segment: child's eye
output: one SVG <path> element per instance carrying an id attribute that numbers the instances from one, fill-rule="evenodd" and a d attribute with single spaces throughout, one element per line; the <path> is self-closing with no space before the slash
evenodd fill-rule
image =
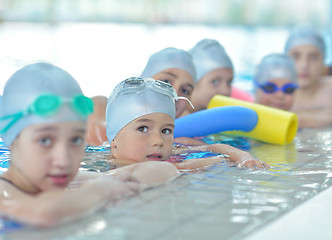
<path id="1" fill-rule="evenodd" d="M 313 60 L 317 60 L 319 58 L 317 54 L 312 54 L 311 56 L 310 54 L 310 59 Z"/>
<path id="2" fill-rule="evenodd" d="M 46 138 L 42 138 L 38 140 L 38 142 L 41 146 L 45 147 L 49 147 L 52 143 L 52 139 L 48 137 L 44 137 Z"/>
<path id="3" fill-rule="evenodd" d="M 292 53 L 291 56 L 292 58 L 297 59 L 300 57 L 300 54 L 296 53 Z"/>
<path id="4" fill-rule="evenodd" d="M 163 128 L 161 132 L 164 134 L 168 135 L 172 134 L 172 130 L 168 128 L 165 128 L 164 130 Z"/>
<path id="5" fill-rule="evenodd" d="M 215 86 L 219 85 L 219 83 L 220 81 L 216 79 L 210 82 Z"/>
<path id="6" fill-rule="evenodd" d="M 147 132 L 148 131 L 148 127 L 146 126 L 142 126 L 138 128 L 138 131 L 143 132 Z"/>
<path id="7" fill-rule="evenodd" d="M 230 86 L 232 85 L 232 80 L 231 78 L 228 82 L 227 80 L 227 85 Z"/>
<path id="8" fill-rule="evenodd" d="M 182 88 L 181 91 L 183 95 L 190 96 L 191 95 L 191 91 L 187 90 L 189 89 Z"/>
<path id="9" fill-rule="evenodd" d="M 71 140 L 73 144 L 77 146 L 81 146 L 84 142 L 83 138 L 81 137 L 73 137 L 75 138 L 71 138 L 73 139 Z"/>

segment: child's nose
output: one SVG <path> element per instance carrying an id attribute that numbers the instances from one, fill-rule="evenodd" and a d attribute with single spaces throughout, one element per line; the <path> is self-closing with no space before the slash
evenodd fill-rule
<path id="1" fill-rule="evenodd" d="M 226 96 L 230 96 L 231 94 L 231 90 L 230 86 L 226 83 L 224 83 L 220 85 L 216 90 L 217 90 L 216 94 L 218 94 Z"/>
<path id="2" fill-rule="evenodd" d="M 162 146 L 163 144 L 163 139 L 161 135 L 161 133 L 157 132 L 152 134 L 152 138 L 151 142 L 153 146 Z"/>
<path id="3" fill-rule="evenodd" d="M 53 165 L 60 168 L 66 168 L 70 163 L 70 151 L 69 147 L 65 144 L 59 144 L 54 150 L 53 161 Z"/>
<path id="4" fill-rule="evenodd" d="M 298 63 L 301 69 L 301 70 L 306 69 L 307 69 L 310 64 L 309 61 L 309 59 L 304 57 L 302 59 L 301 57 L 298 61 L 300 62 Z"/>
<path id="5" fill-rule="evenodd" d="M 284 97 L 284 93 L 285 94 L 282 90 L 279 89 L 279 90 L 275 92 L 275 96 L 279 97 L 280 98 Z"/>

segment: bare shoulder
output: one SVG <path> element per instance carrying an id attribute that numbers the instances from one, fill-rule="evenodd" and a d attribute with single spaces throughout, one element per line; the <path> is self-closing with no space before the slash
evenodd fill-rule
<path id="1" fill-rule="evenodd" d="M 21 191 L 12 184 L 8 182 L 0 180 L 0 190 L 1 188 L 0 197 L 0 210 L 3 210 L 9 206 L 4 205 L 4 201 L 8 200 L 19 199 L 25 197 L 26 195 L 28 195 Z"/>
<path id="2" fill-rule="evenodd" d="M 330 89 L 328 90 L 332 89 L 332 76 L 326 76 L 322 78 L 321 81 L 321 87 L 326 90 L 327 90 L 326 88 Z"/>

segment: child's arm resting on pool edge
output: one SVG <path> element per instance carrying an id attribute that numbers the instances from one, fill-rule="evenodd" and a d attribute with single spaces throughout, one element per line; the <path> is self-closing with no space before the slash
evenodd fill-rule
<path id="1" fill-rule="evenodd" d="M 8 186 L 8 191 L 11 197 L 7 199 L 0 195 L 0 211 L 14 220 L 27 224 L 42 227 L 54 226 L 60 223 L 64 220 L 72 220 L 82 216 L 85 213 L 90 213 L 102 208 L 106 204 L 112 201 L 116 201 L 122 198 L 130 196 L 136 193 L 140 190 L 140 185 L 132 176 L 129 172 L 124 171 L 114 176 L 110 176 L 104 175 L 82 185 L 79 189 L 75 190 L 59 189 L 47 191 L 36 195 L 32 195 L 21 192 L 11 185 Z"/>
<path id="2" fill-rule="evenodd" d="M 168 162 L 156 162 L 152 161 L 136 163 L 136 162 L 118 159 L 112 160 L 122 166 L 113 170 L 106 172 L 102 173 L 92 172 L 80 172 L 75 179 L 77 181 L 88 180 L 97 177 L 102 174 L 116 175 L 120 174 L 124 171 L 130 172 L 134 178 L 138 180 L 141 184 L 141 190 L 152 187 L 167 183 L 180 175 L 180 173 L 174 165 Z"/>
<path id="3" fill-rule="evenodd" d="M 247 168 L 252 169 L 259 168 L 257 169 L 269 168 L 270 166 L 266 163 L 260 160 L 255 158 L 249 153 L 236 148 L 229 145 L 223 144 L 214 144 L 210 145 L 196 146 L 190 147 L 191 150 L 208 151 L 215 152 L 213 153 L 225 154 L 229 156 L 229 158 L 225 158 L 225 160 L 227 160 L 232 163 L 233 163 L 239 168 Z M 178 149 L 177 152 L 183 151 L 187 151 L 184 149 Z M 207 161 L 204 157 L 203 159 L 198 159 Z M 209 159 L 214 157 L 209 157 L 211 158 L 206 158 Z"/>
<path id="4" fill-rule="evenodd" d="M 229 156 L 229 160 L 230 162 L 235 164 L 237 168 L 246 168 L 253 169 L 257 168 L 260 169 L 269 168 L 270 166 L 266 163 L 254 157 L 249 153 L 236 148 L 229 145 L 223 144 L 214 144 L 210 145 L 206 145 L 207 149 L 208 150 L 212 152 L 224 154 L 226 154 Z"/>
<path id="5" fill-rule="evenodd" d="M 180 175 L 180 173 L 174 165 L 168 162 L 162 162 L 148 161 L 146 162 L 136 163 L 126 166 L 115 169 L 110 171 L 109 174 L 117 175 L 123 171 L 127 171 L 131 172 L 132 176 L 136 178 L 139 182 L 143 184 L 142 190 L 167 183 Z"/>

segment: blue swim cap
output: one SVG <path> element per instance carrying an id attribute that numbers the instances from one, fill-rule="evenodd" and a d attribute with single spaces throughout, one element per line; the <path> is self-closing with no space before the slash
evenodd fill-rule
<path id="1" fill-rule="evenodd" d="M 204 39 L 199 42 L 189 51 L 193 58 L 197 73 L 197 77 L 195 81 L 197 83 L 203 76 L 212 71 L 219 68 L 228 68 L 234 71 L 232 62 L 226 52 L 224 48 L 218 41 L 211 39 Z"/>
<path id="2" fill-rule="evenodd" d="M 175 102 L 178 98 L 175 91 L 171 85 L 163 82 L 157 81 L 151 78 L 147 79 L 137 78 L 130 78 L 119 83 L 115 88 L 108 99 L 106 111 L 106 131 L 109 142 L 111 143 L 121 129 L 135 119 L 148 114 L 157 113 L 164 113 L 170 116 L 174 121 L 176 112 L 175 106 Z"/>
<path id="3" fill-rule="evenodd" d="M 192 77 L 195 82 L 196 76 L 196 71 L 191 55 L 187 52 L 183 50 L 175 48 L 166 48 L 154 54 L 149 58 L 147 65 L 141 75 L 142 78 L 147 78 L 151 77 L 160 72 L 164 70 L 172 68 L 176 68 L 181 69 L 188 72 Z"/>
<path id="4" fill-rule="evenodd" d="M 312 45 L 318 48 L 321 52 L 324 58 L 325 56 L 325 44 L 323 38 L 315 29 L 308 27 L 298 27 L 291 32 L 285 46 L 285 53 L 288 53 L 290 49 L 291 49 L 296 46 L 303 45 Z"/>
<path id="5" fill-rule="evenodd" d="M 256 72 L 254 78 L 257 83 L 262 84 L 266 83 L 267 82 L 272 79 L 281 78 L 289 79 L 292 83 L 297 83 L 297 76 L 293 59 L 288 56 L 289 55 L 283 54 L 269 54 L 262 59 L 260 63 L 257 67 Z"/>
<path id="6" fill-rule="evenodd" d="M 20 112 L 25 113 L 7 130 L 1 134 L 1 136 L 6 146 L 10 146 L 15 139 L 23 129 L 31 125 L 47 123 L 54 123 L 68 121 L 86 121 L 86 117 L 80 115 L 76 112 L 67 104 L 63 104 L 58 112 L 50 116 L 42 117 L 26 111 L 32 103 L 39 97 L 44 94 L 51 94 L 65 98 L 70 98 L 77 95 L 82 95 L 82 91 L 79 85 L 74 78 L 65 71 L 60 68 L 50 64 L 41 62 L 28 65 L 14 73 L 6 83 L 0 105 L 0 118 L 3 118 L 0 122 L 0 130 L 4 129 L 12 119 L 5 118 Z"/>

